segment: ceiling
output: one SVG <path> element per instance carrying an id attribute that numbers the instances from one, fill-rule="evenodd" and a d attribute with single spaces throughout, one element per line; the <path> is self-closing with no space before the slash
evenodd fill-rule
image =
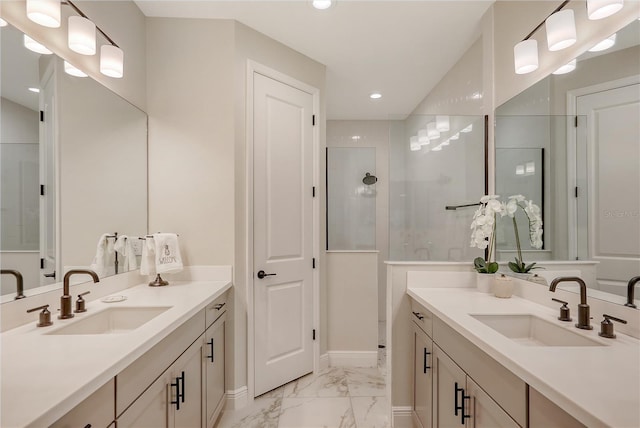
<path id="1" fill-rule="evenodd" d="M 409 115 L 480 35 L 480 19 L 494 0 L 460 1 L 456 0 L 440 1 L 423 0 L 405 1 L 392 0 L 377 1 L 339 0 L 328 10 L 315 10 L 307 0 L 272 1 L 231 1 L 209 0 L 193 1 L 139 0 L 135 2 L 145 15 L 151 17 L 234 19 L 327 66 L 326 97 L 327 118 L 331 120 L 378 120 Z M 382 93 L 383 98 L 371 101 L 369 94 L 375 91 Z"/>

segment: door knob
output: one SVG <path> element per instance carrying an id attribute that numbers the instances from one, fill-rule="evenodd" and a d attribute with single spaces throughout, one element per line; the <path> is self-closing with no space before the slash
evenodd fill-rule
<path id="1" fill-rule="evenodd" d="M 257 273 L 257 277 L 260 279 L 262 279 L 266 277 L 267 276 L 274 276 L 277 274 L 273 273 L 268 274 L 261 270 Z"/>

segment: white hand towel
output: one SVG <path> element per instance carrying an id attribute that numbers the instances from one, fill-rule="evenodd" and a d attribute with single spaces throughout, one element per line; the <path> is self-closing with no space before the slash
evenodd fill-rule
<path id="1" fill-rule="evenodd" d="M 119 235 L 115 243 L 114 248 L 122 257 L 122 271 L 126 272 L 137 269 L 137 262 L 135 253 L 133 249 L 131 241 L 127 235 Z"/>
<path id="2" fill-rule="evenodd" d="M 178 241 L 178 237 L 176 234 L 168 233 L 154 233 L 155 251 L 155 260 L 156 270 L 158 274 L 167 273 L 176 273 L 182 271 L 183 268 Z"/>
<path id="3" fill-rule="evenodd" d="M 140 268 L 140 275 L 156 275 L 155 254 L 155 243 L 153 237 L 147 237 L 142 246 L 142 252 Z"/>
<path id="4" fill-rule="evenodd" d="M 110 235 L 105 233 L 106 234 L 101 235 L 98 241 L 96 250 L 96 254 L 90 266 L 91 270 L 93 270 L 99 277 L 103 277 L 106 273 L 106 267 L 108 256 L 114 252 L 114 244 L 109 242 L 107 238 Z"/>

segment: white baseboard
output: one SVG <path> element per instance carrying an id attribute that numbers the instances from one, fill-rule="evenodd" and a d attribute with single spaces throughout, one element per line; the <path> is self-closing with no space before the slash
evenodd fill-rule
<path id="1" fill-rule="evenodd" d="M 413 411 L 411 406 L 396 406 L 392 408 L 392 415 L 393 421 L 392 426 L 395 428 L 413 428 L 413 417 L 412 415 Z"/>
<path id="2" fill-rule="evenodd" d="M 321 355 L 319 361 L 319 369 L 321 370 L 326 369 L 331 366 L 330 365 L 329 355 L 325 353 L 326 354 Z"/>
<path id="3" fill-rule="evenodd" d="M 332 367 L 377 367 L 378 351 L 328 351 L 329 365 Z"/>
<path id="4" fill-rule="evenodd" d="M 235 390 L 228 390 L 226 393 L 226 400 L 225 409 L 236 410 L 245 407 L 248 403 L 248 390 L 247 386 L 243 386 Z"/>

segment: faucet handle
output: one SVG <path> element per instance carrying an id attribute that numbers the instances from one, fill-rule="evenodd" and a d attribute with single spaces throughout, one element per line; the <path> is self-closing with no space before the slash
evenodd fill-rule
<path id="1" fill-rule="evenodd" d="M 44 327 L 49 326 L 53 324 L 51 320 L 51 314 L 48 309 L 49 305 L 48 304 L 37 307 L 26 310 L 27 314 L 35 311 L 42 310 L 42 311 L 39 315 L 39 321 L 37 325 L 39 327 Z"/>
<path id="2" fill-rule="evenodd" d="M 607 314 L 603 314 L 604 319 L 601 323 L 601 331 L 599 332 L 599 336 L 612 339 L 616 337 L 614 333 L 614 325 L 611 320 L 619 322 L 623 324 L 627 324 L 627 321 Z"/>
<path id="3" fill-rule="evenodd" d="M 76 302 L 75 313 L 79 313 L 86 312 L 85 301 L 86 300 L 82 297 L 85 295 L 89 294 L 90 292 L 91 291 L 87 291 L 79 294 L 77 299 Z"/>
<path id="4" fill-rule="evenodd" d="M 557 318 L 561 321 L 564 321 L 569 322 L 573 320 L 570 316 L 570 308 L 566 305 L 568 305 L 568 302 L 560 300 L 561 299 L 552 298 L 552 302 L 553 301 L 563 304 L 562 305 L 560 309 L 560 316 Z"/>

